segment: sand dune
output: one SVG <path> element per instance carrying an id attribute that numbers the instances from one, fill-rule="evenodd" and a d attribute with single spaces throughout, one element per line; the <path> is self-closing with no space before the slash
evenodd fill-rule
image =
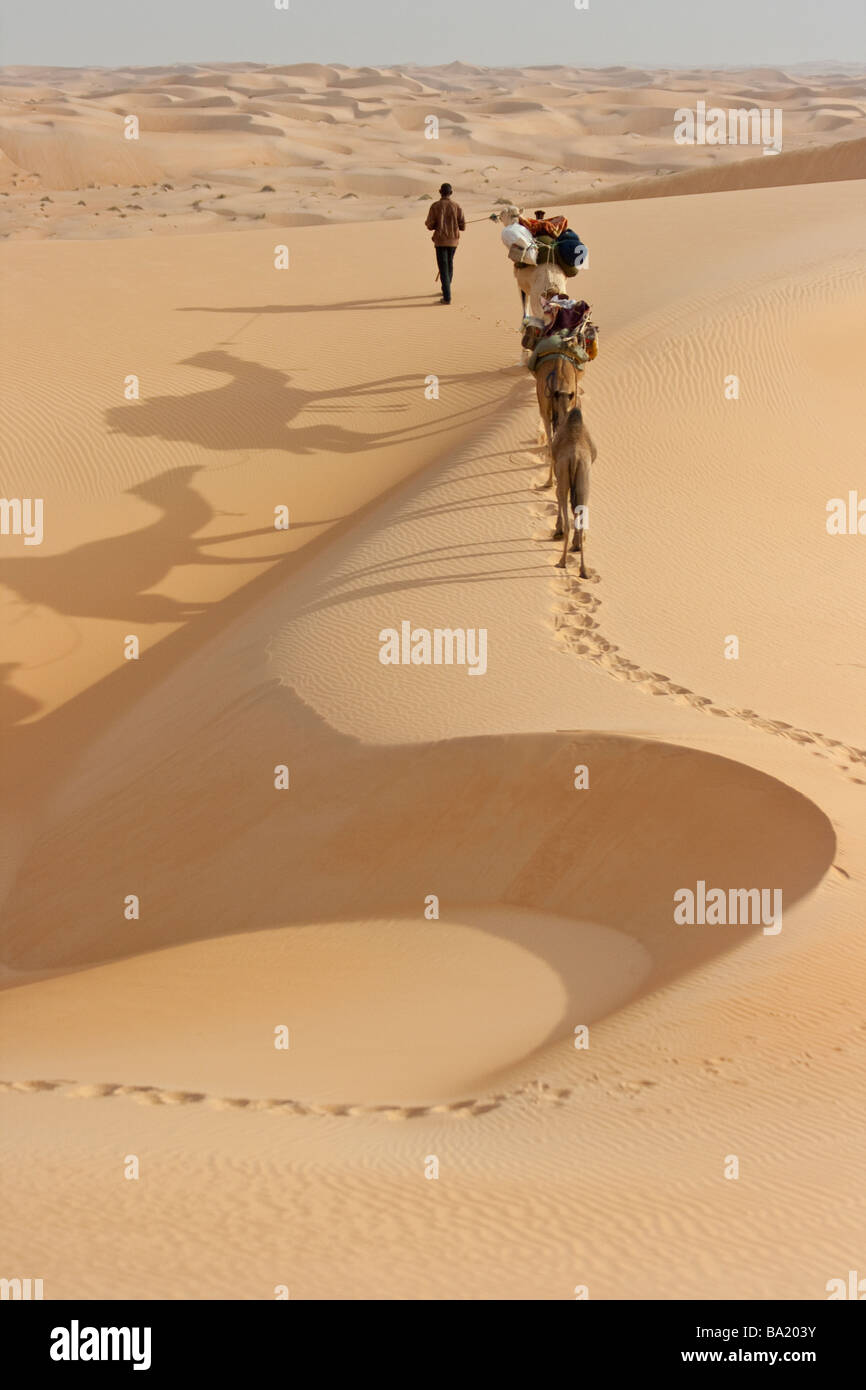
<path id="1" fill-rule="evenodd" d="M 15 239 L 95 239 L 251 229 L 263 218 L 288 226 L 310 211 L 303 199 L 315 197 L 318 221 L 345 222 L 344 192 L 357 192 L 352 221 L 417 216 L 416 196 L 431 193 L 425 171 L 438 159 L 471 217 L 482 217 L 503 201 L 565 203 L 861 177 L 866 109 L 862 74 L 834 69 L 793 75 L 770 69 L 655 71 L 617 67 L 597 70 L 571 67 L 504 69 L 461 66 L 350 69 L 336 65 L 213 64 L 114 70 L 0 68 L 0 151 L 11 163 L 1 187 L 0 236 Z M 752 146 L 677 145 L 673 137 L 677 109 L 693 109 L 699 100 L 722 109 L 779 107 L 783 116 L 783 153 L 774 160 L 758 159 Z M 195 190 L 204 170 L 239 170 L 253 177 L 265 166 L 286 171 L 279 190 L 289 204 L 278 217 L 265 205 L 218 217 L 200 208 Z M 330 187 L 306 175 L 292 151 L 339 126 L 342 183 Z M 69 206 L 53 206 L 41 200 L 59 190 L 78 194 Z M 140 120 L 138 141 L 123 138 L 123 120 L 133 114 Z M 147 187 L 148 204 L 139 208 L 135 189 Z M 232 186 L 216 179 L 217 195 Z"/>
<path id="2" fill-rule="evenodd" d="M 582 201 L 588 202 L 715 192 L 858 179 L 862 178 L 866 163 L 866 137 L 842 141 L 820 149 L 785 152 L 770 158 L 758 157 L 699 172 L 685 171 L 649 180 L 643 179 L 611 189 L 581 194 Z M 836 124 L 824 128 L 834 129 Z"/>

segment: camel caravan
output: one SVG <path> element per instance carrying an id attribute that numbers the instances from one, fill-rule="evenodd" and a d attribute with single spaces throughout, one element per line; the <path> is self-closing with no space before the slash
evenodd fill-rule
<path id="1" fill-rule="evenodd" d="M 555 480 L 558 511 L 554 540 L 563 539 L 563 552 L 557 566 L 566 567 L 571 510 L 573 529 L 572 551 L 580 555 L 580 577 L 586 578 L 585 546 L 588 517 L 590 470 L 597 453 L 583 419 L 579 401 L 583 393 L 581 379 L 587 363 L 598 353 L 598 327 L 592 322 L 590 305 L 567 295 L 567 283 L 587 262 L 588 250 L 562 216 L 547 218 L 541 209 L 531 218 L 509 205 L 500 212 L 501 234 L 514 270 L 523 308 L 522 335 L 523 361 L 534 374 L 541 422 L 539 442 L 546 443 L 549 457 L 548 478 L 539 488 L 550 488 Z"/>

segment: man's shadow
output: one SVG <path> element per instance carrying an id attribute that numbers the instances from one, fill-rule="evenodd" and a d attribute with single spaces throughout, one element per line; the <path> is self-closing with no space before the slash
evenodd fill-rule
<path id="1" fill-rule="evenodd" d="M 306 304 L 271 304 L 251 306 L 179 306 L 176 312 L 232 313 L 249 315 L 310 313 L 384 310 L 403 310 L 423 307 L 432 300 L 438 301 L 440 293 L 438 286 L 427 294 L 399 296 L 389 300 L 370 298 L 331 304 L 316 303 Z"/>

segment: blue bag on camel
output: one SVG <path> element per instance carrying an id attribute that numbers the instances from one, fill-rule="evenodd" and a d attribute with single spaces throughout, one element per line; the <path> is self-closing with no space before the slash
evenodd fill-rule
<path id="1" fill-rule="evenodd" d="M 557 239 L 555 243 L 555 255 L 557 263 L 568 277 L 574 276 L 581 267 L 585 264 L 588 256 L 588 248 L 581 241 L 578 234 L 570 229 L 566 229 Z"/>

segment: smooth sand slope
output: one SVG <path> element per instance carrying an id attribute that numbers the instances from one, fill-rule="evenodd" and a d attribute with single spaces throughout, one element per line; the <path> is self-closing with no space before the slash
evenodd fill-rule
<path id="1" fill-rule="evenodd" d="M 12 246 L 14 348 L 5 365 L 16 485 L 46 499 L 46 543 L 28 553 L 4 537 L 3 604 L 15 647 L 6 675 L 8 804 L 2 1041 L 7 1260 L 44 1278 L 46 1296 L 270 1298 L 281 1283 L 297 1298 L 570 1298 L 581 1283 L 593 1298 L 824 1297 L 826 1281 L 856 1267 L 863 1241 L 861 1024 L 864 749 L 862 536 L 827 536 L 825 502 L 857 486 L 860 384 L 854 361 L 864 298 L 863 184 L 850 182 L 569 208 L 592 252 L 579 286 L 603 328 L 584 403 L 598 446 L 587 583 L 554 569 L 549 496 L 539 493 L 533 384 L 515 363 L 517 294 L 493 227 L 474 228 L 457 254 L 456 302 L 447 316 L 430 295 L 430 244 L 418 223 L 344 229 L 295 228 L 290 273 L 272 270 L 273 231 L 159 242 Z M 382 667 L 378 633 L 401 623 L 487 629 L 489 669 Z M 783 930 L 674 925 L 673 892 L 696 883 L 783 890 Z M 35 291 L 63 332 L 47 340 L 32 312 Z M 291 506 L 291 531 L 273 532 L 273 506 Z M 122 400 L 126 373 L 141 374 L 141 400 Z M 126 634 L 142 636 L 141 660 L 121 659 Z M 140 895 L 141 919 L 123 919 L 126 894 Z M 142 1163 L 138 1182 L 123 1179 L 126 1154 Z M 290 768 L 289 790 L 273 787 L 278 764 Z M 739 400 L 723 396 L 729 374 L 740 376 Z"/>

